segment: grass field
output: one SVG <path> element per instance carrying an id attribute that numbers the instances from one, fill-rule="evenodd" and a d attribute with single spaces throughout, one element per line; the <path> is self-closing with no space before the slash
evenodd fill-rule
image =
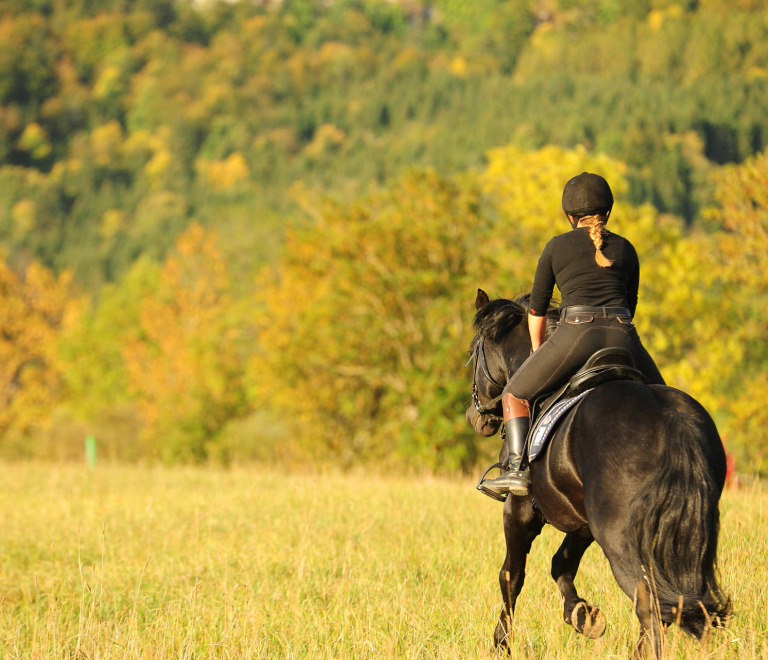
<path id="1" fill-rule="evenodd" d="M 250 470 L 225 471 L 101 466 L 91 472 L 78 466 L 0 465 L 4 487 L 0 493 L 0 658 L 488 658 L 499 605 L 496 576 L 503 557 L 501 505 L 474 492 L 472 482 L 461 480 L 410 480 L 366 475 L 307 476 Z M 602 640 L 584 640 L 561 621 L 559 594 L 549 575 L 549 561 L 562 536 L 549 526 L 534 546 L 515 624 L 514 658 L 627 658 L 639 631 L 630 602 L 618 589 L 598 546 L 587 551 L 577 583 L 582 595 L 605 611 L 609 627 Z M 668 633 L 668 657 L 768 658 L 768 489 L 758 484 L 727 492 L 723 498 L 720 562 L 721 579 L 735 601 L 736 615 L 727 631 L 719 631 L 704 648 L 676 631 Z"/>

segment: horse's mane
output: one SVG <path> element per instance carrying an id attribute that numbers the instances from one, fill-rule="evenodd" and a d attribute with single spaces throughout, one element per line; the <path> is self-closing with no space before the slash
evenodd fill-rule
<path id="1" fill-rule="evenodd" d="M 476 313 L 473 323 L 475 332 L 486 339 L 497 342 L 503 339 L 515 326 L 519 324 L 528 312 L 530 295 L 528 294 L 516 300 L 502 299 L 491 300 Z"/>
<path id="2" fill-rule="evenodd" d="M 500 298 L 490 301 L 479 310 L 474 317 L 473 328 L 478 335 L 488 340 L 499 342 L 526 317 L 529 311 L 530 294 L 526 294 L 514 300 Z M 555 326 L 553 313 L 558 312 L 555 307 L 550 306 L 548 311 L 547 336 L 553 331 Z"/>

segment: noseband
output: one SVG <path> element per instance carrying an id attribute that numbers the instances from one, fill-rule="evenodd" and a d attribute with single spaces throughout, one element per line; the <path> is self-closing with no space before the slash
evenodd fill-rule
<path id="1" fill-rule="evenodd" d="M 475 362 L 473 372 L 472 395 L 473 404 L 476 410 L 479 415 L 484 415 L 495 421 L 503 421 L 503 417 L 488 412 L 496 407 L 502 398 L 503 392 L 486 404 L 481 405 L 479 399 L 476 378 L 478 366 L 482 369 L 483 373 L 490 383 L 503 390 L 505 385 L 498 383 L 490 374 L 488 368 L 484 350 L 484 338 L 481 336 L 472 355 L 465 366 L 467 366 L 474 358 Z"/>

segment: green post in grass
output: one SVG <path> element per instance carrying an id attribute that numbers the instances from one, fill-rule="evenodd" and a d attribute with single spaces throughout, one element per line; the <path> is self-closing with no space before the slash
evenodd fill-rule
<path id="1" fill-rule="evenodd" d="M 86 463 L 88 467 L 92 468 L 96 466 L 97 460 L 96 440 L 94 436 L 90 435 L 85 438 L 85 455 Z"/>

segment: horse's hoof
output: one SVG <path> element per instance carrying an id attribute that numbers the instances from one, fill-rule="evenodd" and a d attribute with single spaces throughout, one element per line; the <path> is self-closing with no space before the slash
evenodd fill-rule
<path id="1" fill-rule="evenodd" d="M 570 620 L 571 624 L 576 631 L 591 639 L 596 639 L 600 637 L 604 634 L 606 627 L 606 617 L 598 608 L 590 605 L 583 601 L 576 604 L 571 613 Z"/>

